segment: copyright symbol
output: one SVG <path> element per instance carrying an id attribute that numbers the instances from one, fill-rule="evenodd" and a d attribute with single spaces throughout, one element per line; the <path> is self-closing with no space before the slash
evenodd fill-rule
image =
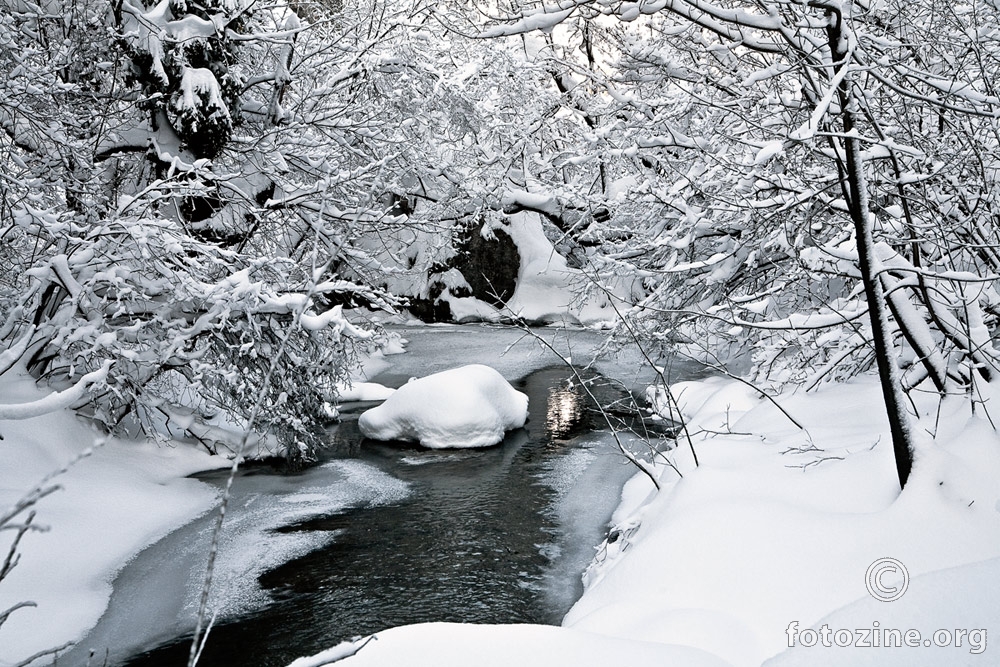
<path id="1" fill-rule="evenodd" d="M 868 591 L 875 599 L 886 602 L 890 602 L 899 599 L 906 592 L 909 582 L 909 574 L 904 565 L 897 559 L 886 557 L 877 560 L 868 567 L 866 574 L 866 587 Z M 897 585 L 886 585 L 882 577 L 887 573 L 896 574 L 894 583 L 890 577 L 890 582 Z M 901 582 L 897 581 L 901 576 Z"/>

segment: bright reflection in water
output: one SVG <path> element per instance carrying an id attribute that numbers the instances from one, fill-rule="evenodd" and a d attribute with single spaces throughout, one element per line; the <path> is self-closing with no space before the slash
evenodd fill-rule
<path id="1" fill-rule="evenodd" d="M 550 390 L 548 397 L 546 419 L 546 432 L 551 438 L 558 439 L 568 436 L 574 427 L 579 423 L 583 416 L 583 395 L 572 383 L 566 386 L 554 388 Z"/>

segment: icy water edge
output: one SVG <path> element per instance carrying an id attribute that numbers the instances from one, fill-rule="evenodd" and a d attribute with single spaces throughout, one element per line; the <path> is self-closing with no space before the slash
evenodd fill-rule
<path id="1" fill-rule="evenodd" d="M 293 476 L 253 467 L 240 473 L 224 532 L 212 601 L 219 614 L 200 665 L 283 665 L 347 639 L 398 625 L 428 621 L 557 624 L 582 592 L 580 576 L 604 536 L 624 482 L 634 473 L 577 387 L 571 387 L 572 372 L 536 345 L 499 355 L 523 334 L 495 329 L 470 339 L 466 327 L 448 330 L 406 332 L 410 351 L 374 380 L 397 386 L 410 377 L 473 361 L 491 363 L 515 382 L 530 397 L 530 418 L 526 428 L 511 432 L 500 445 L 488 449 L 431 451 L 395 443 L 362 442 L 355 419 L 366 406 L 358 404 L 331 433 L 331 446 L 319 464 Z M 117 577 L 112 603 L 96 629 L 59 664 L 179 665 L 186 662 L 213 514 L 189 524 L 143 552 Z M 635 359 L 619 359 L 598 368 L 638 389 L 644 381 Z M 593 332 L 579 332 L 559 343 L 580 359 L 600 338 Z M 605 400 L 624 396 L 619 388 L 598 388 Z M 202 480 L 222 486 L 224 473 L 201 475 Z"/>

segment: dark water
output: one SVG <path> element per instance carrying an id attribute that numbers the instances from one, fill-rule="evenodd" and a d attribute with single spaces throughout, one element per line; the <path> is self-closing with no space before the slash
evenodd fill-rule
<path id="1" fill-rule="evenodd" d="M 526 428 L 510 433 L 500 446 L 485 449 L 429 451 L 402 444 L 362 443 L 352 414 L 331 435 L 333 445 L 327 456 L 356 458 L 408 484 L 411 492 L 402 500 L 385 504 L 364 504 L 276 527 L 278 533 L 323 532 L 334 537 L 328 544 L 261 574 L 258 582 L 267 596 L 266 604 L 249 613 L 218 621 L 209 638 L 200 665 L 280 666 L 350 638 L 398 625 L 428 621 L 557 624 L 583 590 L 578 579 L 616 503 L 621 484 L 633 473 L 607 439 L 592 438 L 593 431 L 605 425 L 578 387 L 566 383 L 571 374 L 563 366 L 538 370 L 514 385 L 529 395 L 531 417 Z M 185 665 L 191 639 L 183 634 L 124 662 L 133 667 Z M 576 527 L 569 530 L 559 508 L 576 486 L 578 499 L 573 510 Z M 604 402 L 628 397 L 624 393 L 595 379 L 594 389 Z M 379 377 L 386 384 L 400 384 L 405 378 Z M 579 489 L 584 468 L 588 470 L 586 489 Z M 574 551 L 573 542 L 587 542 Z"/>

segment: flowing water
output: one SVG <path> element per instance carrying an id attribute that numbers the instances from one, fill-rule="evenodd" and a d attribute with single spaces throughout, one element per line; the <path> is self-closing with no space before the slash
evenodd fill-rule
<path id="1" fill-rule="evenodd" d="M 496 360 L 498 346 L 476 350 L 457 328 L 450 333 L 465 344 L 448 349 L 448 332 L 411 336 L 410 351 L 374 380 L 398 386 L 412 374 L 420 375 L 468 361 L 490 361 L 510 378 L 516 365 L 530 372 L 514 385 L 529 395 L 531 416 L 525 428 L 511 432 L 499 446 L 484 449 L 432 451 L 400 443 L 363 442 L 355 422 L 365 405 L 352 406 L 330 433 L 330 445 L 319 464 L 294 475 L 259 467 L 244 470 L 237 479 L 220 551 L 212 606 L 219 611 L 200 665 L 280 666 L 348 639 L 397 625 L 427 621 L 557 624 L 582 591 L 580 576 L 602 538 L 624 481 L 633 474 L 570 370 L 540 353 Z M 144 552 L 118 576 L 111 605 L 98 627 L 61 664 L 85 664 L 88 649 L 94 651 L 91 664 L 185 665 L 213 516 L 207 516 L 174 533 Z M 588 371 L 587 376 L 602 403 L 628 398 L 628 393 Z M 200 475 L 205 482 L 222 486 L 224 472 Z"/>

